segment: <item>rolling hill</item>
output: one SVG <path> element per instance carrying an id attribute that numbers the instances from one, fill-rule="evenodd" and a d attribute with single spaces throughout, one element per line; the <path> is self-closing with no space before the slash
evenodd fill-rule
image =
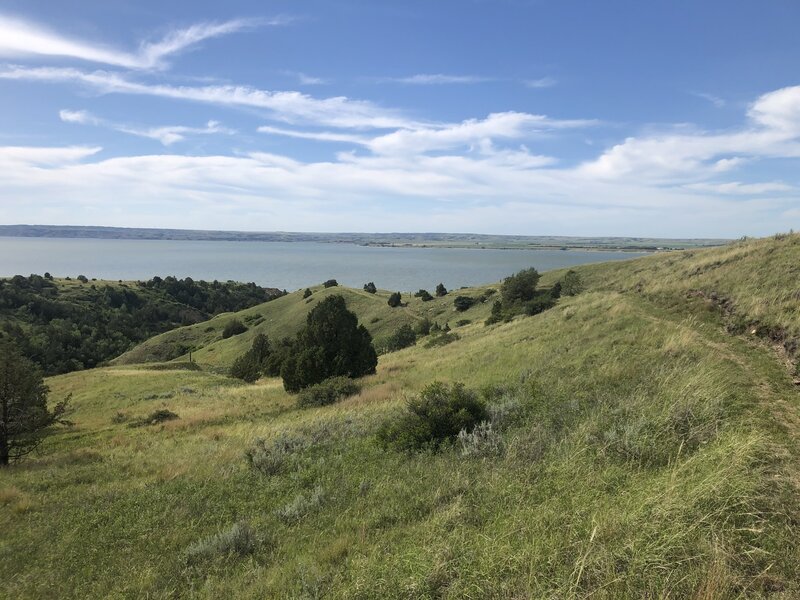
<path id="1" fill-rule="evenodd" d="M 298 293 L 234 314 L 249 326 L 247 333 L 222 341 L 219 334 L 232 313 L 157 336 L 119 358 L 116 365 L 48 378 L 53 400 L 73 394 L 73 426 L 52 435 L 39 456 L 0 473 L 0 575 L 8 598 L 151 597 L 322 598 L 797 598 L 800 594 L 797 566 L 800 555 L 800 393 L 796 385 L 800 235 L 787 235 L 711 249 L 676 252 L 623 262 L 578 267 L 586 289 L 540 314 L 486 327 L 491 300 L 455 314 L 451 296 L 425 303 L 413 298 L 405 308 L 389 309 L 385 296 L 340 288 L 316 289 L 308 305 Z M 380 357 L 377 373 L 364 379 L 361 393 L 330 406 L 300 410 L 276 378 L 247 385 L 220 374 L 258 331 L 277 339 L 297 330 L 314 301 L 339 292 L 377 339 L 426 315 L 441 322 L 472 321 L 457 328 L 458 340 L 444 346 L 418 345 Z M 374 435 L 384 422 L 396 422 L 412 397 L 434 380 L 463 383 L 485 397 L 498 423 L 496 446 L 490 453 L 465 441 L 438 452 L 406 453 L 381 448 Z M 160 363 L 178 343 L 193 347 L 194 367 L 183 358 Z M 266 447 L 273 462 L 269 472 L 251 467 L 255 450 Z M 180 418 L 143 425 L 157 409 L 169 409 Z M 564 273 L 544 273 L 543 286 L 554 284 Z M 489 288 L 458 291 L 478 298 Z"/>

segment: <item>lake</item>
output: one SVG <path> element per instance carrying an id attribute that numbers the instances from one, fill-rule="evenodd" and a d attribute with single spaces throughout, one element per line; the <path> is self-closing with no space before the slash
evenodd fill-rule
<path id="1" fill-rule="evenodd" d="M 510 250 L 435 248 L 392 248 L 309 242 L 246 242 L 34 238 L 0 237 L 0 276 L 49 272 L 56 277 L 84 275 L 90 278 L 118 280 L 146 280 L 156 275 L 209 280 L 253 282 L 261 285 L 291 290 L 318 284 L 332 277 L 345 286 L 359 287 L 372 280 L 378 288 L 403 291 L 415 291 L 421 288 L 432 289 L 441 281 L 448 289 L 496 282 L 517 271 L 530 267 L 543 271 L 594 262 L 631 259 L 645 253 L 610 251 Z"/>

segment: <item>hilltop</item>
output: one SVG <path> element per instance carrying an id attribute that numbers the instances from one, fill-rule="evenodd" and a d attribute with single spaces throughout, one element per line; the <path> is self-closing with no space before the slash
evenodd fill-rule
<path id="1" fill-rule="evenodd" d="M 42 455 L 0 474 L 0 574 L 9 597 L 116 597 L 539 598 L 699 598 L 798 597 L 800 589 L 796 571 L 800 533 L 800 393 L 794 383 L 800 329 L 798 279 L 800 235 L 789 235 L 704 250 L 691 250 L 576 268 L 586 289 L 543 313 L 486 326 L 496 285 L 457 291 L 427 303 L 411 297 L 407 307 L 389 308 L 386 295 L 336 287 L 315 289 L 308 303 L 299 293 L 157 336 L 120 357 L 114 366 L 50 377 L 53 400 L 72 392 L 74 425 L 49 439 Z M 377 373 L 362 380 L 361 393 L 327 407 L 300 409 L 278 379 L 264 378 L 251 386 L 225 376 L 225 370 L 259 332 L 275 340 L 297 331 L 311 307 L 329 294 L 340 294 L 377 340 L 424 317 L 449 323 L 458 337 L 448 345 L 429 347 L 422 337 L 415 346 L 380 356 Z M 462 382 L 485 398 L 498 425 L 491 452 L 474 439 L 437 452 L 405 453 L 381 448 L 374 436 L 383 423 L 398 421 L 409 400 L 432 381 Z M 221 331 L 232 317 L 248 325 L 245 333 L 222 340 Z M 454 311 L 453 297 L 460 294 L 486 299 L 463 312 Z M 158 424 L 140 425 L 156 409 L 170 410 L 180 417 Z M 551 286 L 565 275 L 557 271 L 543 274 L 541 286 Z M 252 468 L 258 452 L 267 452 L 271 467 Z M 192 346 L 194 366 L 172 348 Z"/>

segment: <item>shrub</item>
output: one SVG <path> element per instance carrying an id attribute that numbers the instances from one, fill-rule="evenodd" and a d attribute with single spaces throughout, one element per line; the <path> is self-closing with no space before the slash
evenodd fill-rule
<path id="1" fill-rule="evenodd" d="M 388 301 L 388 305 L 393 308 L 400 306 L 402 302 L 401 292 L 395 292 L 390 295 Z"/>
<path id="2" fill-rule="evenodd" d="M 419 336 L 425 336 L 430 334 L 433 323 L 431 322 L 429 318 L 425 317 L 420 321 L 416 324 L 415 331 Z"/>
<path id="3" fill-rule="evenodd" d="M 573 270 L 568 270 L 561 283 L 561 294 L 569 296 L 573 296 L 583 291 L 583 283 L 579 273 Z"/>
<path id="4" fill-rule="evenodd" d="M 84 275 L 78 275 L 76 279 L 82 283 L 88 283 L 88 278 Z"/>
<path id="5" fill-rule="evenodd" d="M 432 348 L 447 345 L 460 339 L 459 335 L 448 331 L 444 331 L 430 338 L 426 343 L 424 347 L 427 348 Z"/>
<path id="6" fill-rule="evenodd" d="M 503 442 L 501 434 L 494 428 L 491 421 L 482 421 L 470 431 L 463 429 L 458 433 L 458 440 L 461 447 L 461 452 L 462 456 L 479 457 L 497 455 L 502 453 L 503 449 Z"/>
<path id="7" fill-rule="evenodd" d="M 270 442 L 258 437 L 244 454 L 249 467 L 262 475 L 269 477 L 287 471 L 294 461 L 296 451 L 306 448 L 307 442 L 303 437 L 294 437 L 282 434 Z"/>
<path id="8" fill-rule="evenodd" d="M 487 412 L 484 402 L 473 392 L 466 389 L 462 383 L 455 383 L 449 386 L 440 382 L 433 382 L 424 388 L 418 397 L 409 401 L 406 407 L 406 412 L 398 421 L 384 424 L 378 432 L 378 441 L 385 448 L 393 448 L 404 451 L 437 450 L 444 444 L 456 439 L 462 429 L 470 433 L 476 425 L 487 418 Z"/>
<path id="9" fill-rule="evenodd" d="M 264 334 L 257 334 L 253 340 L 252 346 L 247 352 L 236 359 L 231 367 L 229 374 L 233 377 L 241 379 L 247 382 L 252 383 L 259 379 L 267 370 L 267 364 L 271 355 L 271 347 L 268 337 Z"/>
<path id="10" fill-rule="evenodd" d="M 462 312 L 467 310 L 472 307 L 476 303 L 475 299 L 465 296 L 457 296 L 454 301 L 454 306 L 457 311 Z"/>
<path id="11" fill-rule="evenodd" d="M 513 304 L 519 302 L 526 302 L 533 299 L 540 276 L 537 270 L 533 268 L 528 268 L 504 279 L 501 288 L 501 294 L 504 307 L 509 307 Z"/>
<path id="12" fill-rule="evenodd" d="M 308 496 L 299 493 L 293 500 L 277 510 L 276 511 L 276 516 L 286 523 L 289 524 L 295 523 L 322 504 L 325 499 L 325 491 L 321 486 L 317 486 Z"/>
<path id="13" fill-rule="evenodd" d="M 543 294 L 535 297 L 531 300 L 525 303 L 525 313 L 530 316 L 538 314 L 554 306 L 556 301 L 548 294 Z"/>
<path id="14" fill-rule="evenodd" d="M 319 383 L 306 388 L 299 393 L 297 400 L 297 406 L 302 408 L 327 405 L 356 394 L 361 391 L 361 387 L 359 383 L 347 377 L 339 376 L 330 378 Z"/>
<path id="15" fill-rule="evenodd" d="M 410 324 L 403 325 L 388 338 L 385 343 L 384 348 L 386 352 L 393 352 L 414 345 L 416 342 L 416 334 Z"/>
<path id="16" fill-rule="evenodd" d="M 313 292 L 308 288 L 306 288 L 303 293 L 303 299 L 305 299 L 309 298 L 312 294 Z"/>
<path id="17" fill-rule="evenodd" d="M 471 324 L 472 321 L 468 319 L 461 319 L 457 321 L 456 322 L 456 327 L 460 327 Z"/>
<path id="18" fill-rule="evenodd" d="M 371 294 L 375 294 L 377 291 L 377 289 L 373 281 L 365 284 L 364 283 L 363 290 Z"/>
<path id="19" fill-rule="evenodd" d="M 338 286 L 338 283 L 336 279 L 329 279 L 323 283 L 324 287 L 327 288 L 334 287 Z"/>
<path id="20" fill-rule="evenodd" d="M 448 292 L 446 288 L 443 284 L 444 283 L 440 283 L 436 286 L 435 290 L 435 294 L 437 297 L 441 297 L 446 296 Z"/>
<path id="21" fill-rule="evenodd" d="M 233 336 L 241 334 L 247 331 L 248 328 L 239 320 L 235 318 L 227 322 L 222 332 L 222 338 L 227 339 Z"/>
<path id="22" fill-rule="evenodd" d="M 416 297 L 421 298 L 423 302 L 425 302 L 433 300 L 433 296 L 426 290 L 425 289 L 421 289 L 416 293 L 413 295 Z"/>
<path id="23" fill-rule="evenodd" d="M 130 427 L 139 427 L 149 425 L 156 425 L 168 421 L 174 420 L 180 418 L 177 414 L 165 408 L 156 410 L 146 417 L 141 418 L 134 421 L 129 424 Z"/>
<path id="24" fill-rule="evenodd" d="M 194 543 L 187 548 L 184 554 L 186 564 L 193 565 L 218 557 L 233 556 L 244 556 L 253 552 L 257 544 L 256 534 L 247 522 L 239 522 L 224 530 Z"/>

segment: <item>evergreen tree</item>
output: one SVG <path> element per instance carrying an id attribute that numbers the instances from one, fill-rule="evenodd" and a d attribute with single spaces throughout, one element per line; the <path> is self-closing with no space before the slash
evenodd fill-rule
<path id="1" fill-rule="evenodd" d="M 395 292 L 390 295 L 388 301 L 388 305 L 393 308 L 400 306 L 402 302 L 401 292 Z"/>
<path id="2" fill-rule="evenodd" d="M 443 283 L 440 283 L 436 286 L 435 293 L 437 297 L 441 297 L 446 296 L 448 292 Z"/>

